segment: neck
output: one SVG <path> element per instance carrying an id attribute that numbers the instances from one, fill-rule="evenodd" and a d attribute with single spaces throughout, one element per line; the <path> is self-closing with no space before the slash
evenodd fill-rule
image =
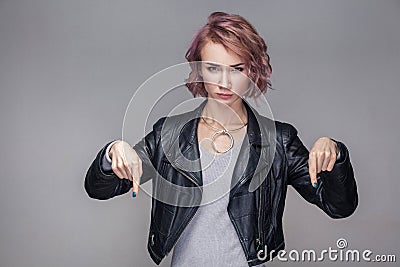
<path id="1" fill-rule="evenodd" d="M 211 122 L 211 123 L 215 123 L 220 124 L 227 128 L 232 128 L 239 127 L 246 123 L 247 123 L 247 111 L 244 105 L 242 100 L 236 101 L 231 105 L 229 106 L 211 98 L 209 98 L 203 110 L 202 115 L 207 118 L 212 118 Z"/>

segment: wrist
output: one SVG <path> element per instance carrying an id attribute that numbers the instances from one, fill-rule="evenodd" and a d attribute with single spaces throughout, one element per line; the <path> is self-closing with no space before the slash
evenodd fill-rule
<path id="1" fill-rule="evenodd" d="M 106 159 L 110 164 L 112 161 L 111 157 L 112 159 L 111 149 L 114 144 L 120 140 L 116 140 L 112 142 L 107 146 L 105 153 L 105 157 Z"/>

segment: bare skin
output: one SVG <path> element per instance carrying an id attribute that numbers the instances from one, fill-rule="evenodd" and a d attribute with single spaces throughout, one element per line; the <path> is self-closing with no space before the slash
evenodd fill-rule
<path id="1" fill-rule="evenodd" d="M 248 70 L 243 60 L 232 52 L 225 49 L 223 45 L 209 42 L 202 48 L 201 57 L 203 61 L 200 74 L 203 78 L 205 88 L 208 94 L 208 100 L 202 114 L 206 118 L 207 124 L 202 120 L 199 121 L 197 133 L 199 142 L 205 149 L 217 155 L 222 154 L 215 151 L 211 145 L 211 137 L 217 130 L 211 128 L 207 123 L 219 129 L 228 129 L 226 130 L 238 129 L 247 123 L 247 111 L 242 101 L 241 96 L 249 85 L 249 80 L 247 76 Z M 215 146 L 220 150 L 224 151 L 230 146 L 230 138 L 225 135 L 219 135 L 214 141 Z M 235 143 L 244 137 L 247 129 L 247 125 L 237 131 L 232 131 L 231 133 L 234 139 Z M 220 94 L 230 95 L 230 97 L 221 97 Z"/>
<path id="2" fill-rule="evenodd" d="M 207 122 L 217 128 L 230 130 L 238 128 L 247 123 L 247 112 L 242 101 L 241 96 L 248 84 L 247 74 L 248 70 L 243 60 L 231 51 L 226 50 L 221 44 L 217 44 L 212 42 L 208 42 L 201 51 L 202 64 L 201 73 L 208 96 L 208 100 L 202 115 L 208 118 Z M 109 155 L 112 160 L 112 169 L 117 176 L 121 179 L 128 179 L 133 182 L 133 186 L 132 191 L 138 194 L 140 178 L 142 174 L 142 162 L 131 145 L 124 141 L 119 140 L 110 149 Z M 322 171 L 332 171 L 338 152 L 337 144 L 328 137 L 320 137 L 313 145 L 309 153 L 308 165 L 309 169 L 310 179 L 312 185 L 317 182 L 317 174 Z M 205 122 L 200 118 L 197 131 L 198 138 L 200 145 L 212 153 L 221 154 L 214 151 L 211 145 L 210 138 L 216 131 L 207 126 Z M 215 139 L 215 145 L 222 151 L 229 146 L 230 141 L 227 136 L 222 135 Z M 247 125 L 241 129 L 231 133 L 236 143 L 243 138 L 246 133 Z"/>
<path id="3" fill-rule="evenodd" d="M 139 188 L 140 178 L 142 174 L 142 162 L 136 152 L 130 144 L 124 141 L 120 140 L 118 142 L 114 143 L 110 149 L 109 155 L 112 160 L 112 169 L 115 174 L 121 179 L 128 179 L 133 182 L 133 186 L 132 191 L 138 194 Z"/>

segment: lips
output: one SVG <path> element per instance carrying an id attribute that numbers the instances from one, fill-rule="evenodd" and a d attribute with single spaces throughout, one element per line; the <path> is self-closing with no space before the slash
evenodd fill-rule
<path id="1" fill-rule="evenodd" d="M 234 95 L 232 94 L 225 94 L 217 93 L 218 97 L 222 99 L 228 99 Z"/>
<path id="2" fill-rule="evenodd" d="M 234 94 L 227 94 L 217 93 L 218 95 L 225 96 L 232 96 Z"/>

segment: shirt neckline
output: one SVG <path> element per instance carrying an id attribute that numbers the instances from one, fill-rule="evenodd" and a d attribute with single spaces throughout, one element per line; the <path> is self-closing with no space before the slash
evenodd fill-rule
<path id="1" fill-rule="evenodd" d="M 232 149 L 225 153 L 221 154 L 215 154 L 209 151 L 205 148 L 199 143 L 199 147 L 202 153 L 203 151 L 209 155 L 210 155 L 217 158 L 222 157 L 223 157 L 230 154 L 235 151 L 242 146 L 243 141 L 245 137 L 244 135 L 243 139 L 242 137 L 239 142 L 235 142 L 234 147 L 233 145 Z"/>

